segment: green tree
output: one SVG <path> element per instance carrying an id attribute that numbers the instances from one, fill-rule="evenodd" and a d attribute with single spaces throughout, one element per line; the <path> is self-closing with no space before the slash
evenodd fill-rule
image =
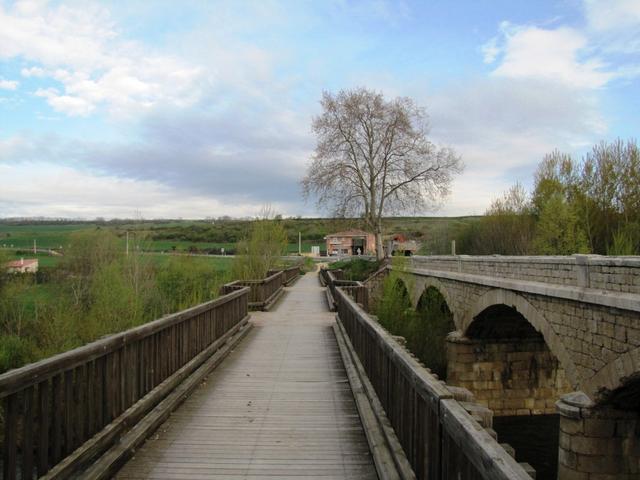
<path id="1" fill-rule="evenodd" d="M 560 193 L 556 193 L 546 200 L 542 208 L 536 227 L 536 232 L 534 242 L 536 253 L 547 255 L 570 255 L 576 253 L 589 253 L 589 248 L 586 235 L 580 224 L 578 217 L 574 209 Z"/>
<path id="2" fill-rule="evenodd" d="M 65 254 L 61 267 L 67 280 L 76 306 L 88 307 L 90 302 L 89 291 L 91 287 L 91 278 L 98 271 L 115 260 L 123 254 L 119 246 L 117 237 L 111 230 L 98 229 L 78 232 L 71 235 L 70 242 Z"/>
<path id="3" fill-rule="evenodd" d="M 495 200 L 479 222 L 472 224 L 470 234 L 464 242 L 470 250 L 463 253 L 479 254 L 525 255 L 531 252 L 535 225 L 535 219 L 527 193 L 519 183 L 509 189 L 502 197 Z"/>
<path id="4" fill-rule="evenodd" d="M 627 225 L 640 223 L 640 150 L 636 142 L 632 140 L 625 142 L 619 139 L 610 143 L 603 142 L 597 145 L 584 158 L 581 175 L 581 185 L 585 198 L 585 206 L 584 213 L 587 219 L 589 240 L 591 244 L 592 252 L 606 254 L 614 241 L 614 235 L 625 230 Z"/>
<path id="5" fill-rule="evenodd" d="M 282 220 L 273 220 L 270 212 L 266 209 L 260 218 L 253 221 L 248 239 L 238 242 L 236 256 L 233 263 L 231 273 L 232 277 L 238 279 L 257 279 L 264 278 L 269 270 L 274 268 L 281 263 L 281 257 L 285 254 L 287 245 L 287 234 Z"/>

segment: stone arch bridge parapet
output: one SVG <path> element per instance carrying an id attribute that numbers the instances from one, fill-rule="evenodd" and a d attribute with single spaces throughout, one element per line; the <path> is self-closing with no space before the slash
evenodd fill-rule
<path id="1" fill-rule="evenodd" d="M 488 307 L 501 304 L 514 308 L 539 332 L 564 369 L 568 380 L 575 389 L 584 391 L 593 400 L 598 401 L 600 392 L 622 387 L 621 383 L 640 372 L 640 276 L 640 259 L 633 258 L 629 260 L 589 256 L 559 257 L 414 257 L 408 267 L 396 270 L 409 291 L 414 307 L 426 288 L 433 287 L 440 291 L 453 314 L 455 326 L 464 335 L 477 316 Z M 599 285 L 594 288 L 578 285 Z"/>

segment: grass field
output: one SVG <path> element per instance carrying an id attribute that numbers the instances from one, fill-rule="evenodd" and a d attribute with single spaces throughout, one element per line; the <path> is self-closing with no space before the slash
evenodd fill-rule
<path id="1" fill-rule="evenodd" d="M 10 251 L 8 256 L 10 260 L 18 260 L 22 258 L 37 258 L 39 262 L 39 267 L 52 267 L 58 265 L 62 258 L 63 257 L 57 256 L 52 256 L 47 254 L 39 253 L 35 255 L 32 253 L 27 254 L 25 253 L 19 253 L 15 251 Z"/>
<path id="2" fill-rule="evenodd" d="M 9 225 L 0 223 L 0 246 L 8 248 L 27 249 L 33 248 L 33 242 L 36 240 L 38 248 L 58 248 L 63 247 L 68 243 L 69 235 L 74 232 L 82 230 L 96 227 L 95 224 L 86 223 L 71 225 L 52 225 L 48 224 L 26 225 Z"/>
<path id="3" fill-rule="evenodd" d="M 35 240 L 39 249 L 58 249 L 67 245 L 71 234 L 81 230 L 98 228 L 111 229 L 117 234 L 123 251 L 126 243 L 126 232 L 129 232 L 130 249 L 138 245 L 143 251 L 156 252 L 187 252 L 195 249 L 199 251 L 224 248 L 228 252 L 234 251 L 238 240 L 245 237 L 249 229 L 249 220 L 211 221 L 187 221 L 145 222 L 137 224 L 98 224 L 94 222 L 64 224 L 40 222 L 26 225 L 22 224 L 0 223 L 0 247 L 15 249 L 31 249 Z M 423 246 L 421 253 L 429 254 L 448 253 L 450 243 L 466 225 L 479 217 L 392 217 L 384 220 L 385 233 L 403 233 L 406 237 L 420 241 Z M 290 242 L 287 248 L 288 253 L 298 253 L 298 231 L 302 234 L 302 251 L 307 254 L 315 244 L 324 250 L 325 244 L 323 238 L 327 233 L 353 228 L 363 228 L 359 220 L 313 219 L 283 219 Z M 42 264 L 49 262 L 55 264 L 56 260 L 43 257 Z M 215 238 L 232 239 L 227 241 L 214 241 Z"/>
<path id="4" fill-rule="evenodd" d="M 182 256 L 179 258 L 184 258 L 190 261 L 209 265 L 213 265 L 216 270 L 221 271 L 228 271 L 231 267 L 233 261 L 233 257 L 205 256 Z M 169 261 L 173 256 L 169 254 L 149 254 L 155 263 L 160 266 Z"/>

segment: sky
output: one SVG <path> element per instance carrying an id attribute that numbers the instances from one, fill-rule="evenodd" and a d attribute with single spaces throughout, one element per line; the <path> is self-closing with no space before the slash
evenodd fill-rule
<path id="1" fill-rule="evenodd" d="M 0 1 L 0 217 L 35 216 L 90 218 L 192 218 L 257 215 L 265 205 L 286 216 L 315 216 L 329 213 L 302 198 L 300 184 L 316 145 L 310 122 L 320 111 L 321 92 L 363 87 L 382 92 L 387 99 L 408 95 L 427 110 L 431 142 L 458 151 L 467 167 L 454 181 L 450 195 L 429 215 L 479 215 L 515 181 L 530 189 L 534 171 L 545 154 L 557 149 L 580 158 L 597 142 L 638 137 L 640 119 L 640 0 L 501 0 L 241 1 L 20 1 Z"/>

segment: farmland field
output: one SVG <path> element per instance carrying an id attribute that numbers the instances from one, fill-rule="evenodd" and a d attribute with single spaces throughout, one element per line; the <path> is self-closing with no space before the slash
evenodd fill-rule
<path id="1" fill-rule="evenodd" d="M 33 222 L 29 224 L 11 223 L 0 223 L 0 246 L 9 249 L 31 249 L 35 240 L 39 249 L 64 249 L 68 244 L 70 235 L 81 230 L 94 229 L 109 229 L 115 232 L 124 252 L 128 231 L 131 247 L 150 252 L 169 252 L 220 253 L 221 247 L 229 254 L 234 253 L 238 241 L 246 237 L 250 227 L 249 220 L 187 221 L 172 221 L 112 222 L 81 222 L 68 224 L 59 222 Z M 385 233 L 400 233 L 411 239 L 418 240 L 423 246 L 421 252 L 427 254 L 447 253 L 451 242 L 466 225 L 477 220 L 478 217 L 393 217 L 384 219 Z M 287 253 L 298 253 L 298 233 L 302 235 L 302 253 L 308 253 L 315 244 L 324 250 L 325 244 L 323 238 L 329 233 L 352 228 L 363 228 L 358 219 L 291 218 L 282 220 L 289 239 Z M 43 257 L 42 264 L 56 262 L 49 257 Z"/>

